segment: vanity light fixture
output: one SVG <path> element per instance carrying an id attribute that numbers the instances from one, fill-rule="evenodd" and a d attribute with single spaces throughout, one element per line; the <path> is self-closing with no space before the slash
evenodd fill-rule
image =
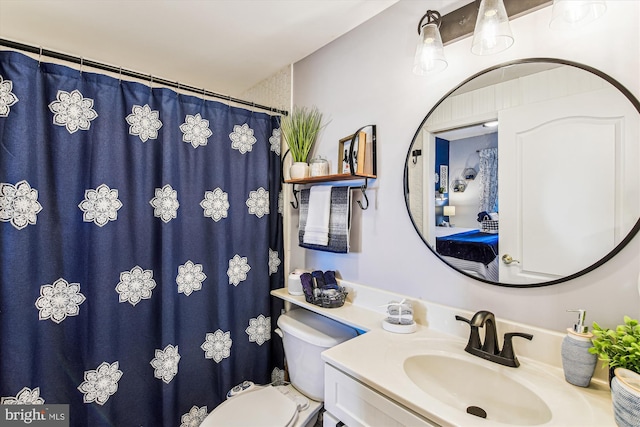
<path id="1" fill-rule="evenodd" d="M 427 10 L 426 14 L 422 17 L 418 25 L 418 31 L 419 37 L 415 54 L 413 72 L 418 75 L 422 75 L 430 73 L 435 73 L 444 70 L 448 64 L 444 54 L 444 50 L 439 28 L 441 24 L 441 16 L 439 12 L 431 10 Z M 426 17 L 427 23 L 422 25 Z"/>
<path id="2" fill-rule="evenodd" d="M 499 47 L 510 46 L 513 42 L 508 20 L 519 17 L 552 4 L 552 0 L 473 0 L 465 5 L 444 15 L 436 11 L 430 10 L 422 17 L 418 25 L 419 40 L 414 61 L 414 73 L 421 75 L 432 72 L 444 70 L 447 66 L 447 61 L 444 55 L 443 46 L 463 39 L 474 34 L 474 53 L 481 55 L 499 52 Z"/>
<path id="3" fill-rule="evenodd" d="M 474 33 L 471 51 L 477 55 L 488 55 L 498 53 L 507 49 L 513 44 L 514 40 L 509 23 L 509 18 L 502 0 L 482 0 L 478 12 Z"/>
<path id="4" fill-rule="evenodd" d="M 606 11 L 607 6 L 605 0 L 553 0 L 552 18 L 550 24 L 550 28 L 555 30 L 560 29 L 573 29 L 587 24 L 601 17 Z"/>
<path id="5" fill-rule="evenodd" d="M 443 15 L 436 11 L 428 10 L 418 24 L 419 41 L 414 62 L 414 73 L 421 74 L 444 70 L 447 66 L 443 46 L 459 41 L 473 34 L 472 52 L 481 56 L 499 52 L 511 46 L 514 40 L 508 21 L 538 10 L 553 4 L 551 28 L 572 28 L 586 24 L 603 15 L 606 10 L 606 0 L 474 0 L 459 8 Z M 422 23 L 427 19 L 427 24 Z"/>

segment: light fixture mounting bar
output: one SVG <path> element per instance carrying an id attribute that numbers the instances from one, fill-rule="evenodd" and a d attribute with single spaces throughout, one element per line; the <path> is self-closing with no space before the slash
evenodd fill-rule
<path id="1" fill-rule="evenodd" d="M 444 45 L 458 41 L 473 34 L 479 7 L 479 1 L 474 1 L 441 17 L 440 34 Z M 545 7 L 552 4 L 552 0 L 504 0 L 505 9 L 510 20 Z"/>

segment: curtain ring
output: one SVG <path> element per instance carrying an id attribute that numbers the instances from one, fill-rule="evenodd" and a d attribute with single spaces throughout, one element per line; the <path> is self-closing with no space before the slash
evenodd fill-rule
<path id="1" fill-rule="evenodd" d="M 38 66 L 39 67 L 40 67 L 42 56 L 43 50 L 41 45 L 39 48 Z"/>
<path id="2" fill-rule="evenodd" d="M 230 111 L 231 105 L 231 97 L 232 99 L 231 95 L 227 95 L 228 107 L 228 111 Z"/>
<path id="3" fill-rule="evenodd" d="M 81 75 L 83 71 L 84 58 L 82 56 L 80 59 L 80 69 L 79 71 Z"/>
<path id="4" fill-rule="evenodd" d="M 152 94 L 153 84 L 153 76 L 151 73 L 149 76 L 150 80 L 149 82 L 150 94 Z"/>
<path id="5" fill-rule="evenodd" d="M 206 90 L 203 86 L 202 93 L 202 94 L 203 106 L 207 105 L 206 104 Z"/>
<path id="6" fill-rule="evenodd" d="M 120 65 L 119 70 L 119 82 L 121 85 L 122 81 L 122 68 Z"/>

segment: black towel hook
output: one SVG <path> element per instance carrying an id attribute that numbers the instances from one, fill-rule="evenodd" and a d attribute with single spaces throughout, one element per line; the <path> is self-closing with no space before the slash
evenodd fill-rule
<path id="1" fill-rule="evenodd" d="M 362 210 L 367 210 L 369 206 L 369 202 L 368 198 L 366 194 L 367 186 L 367 181 L 365 178 L 365 184 L 363 184 L 360 188 L 363 197 L 366 202 L 366 206 L 363 206 L 362 202 L 359 200 L 357 200 L 357 203 Z"/>
<path id="2" fill-rule="evenodd" d="M 294 183 L 293 185 L 293 190 L 292 190 L 295 203 L 292 200 L 290 203 L 293 208 L 294 209 L 298 209 L 299 205 L 298 194 L 300 191 L 301 190 L 296 190 L 295 185 Z"/>

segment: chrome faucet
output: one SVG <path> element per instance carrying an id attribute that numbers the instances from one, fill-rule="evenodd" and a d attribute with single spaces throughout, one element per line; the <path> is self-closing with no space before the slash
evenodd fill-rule
<path id="1" fill-rule="evenodd" d="M 522 337 L 531 340 L 533 335 L 519 332 L 509 333 L 505 333 L 503 348 L 501 351 L 499 348 L 494 314 L 488 311 L 483 310 L 475 313 L 471 320 L 455 315 L 456 320 L 462 321 L 469 324 L 471 329 L 469 339 L 465 351 L 469 353 L 487 360 L 503 365 L 511 367 L 519 367 L 519 362 L 513 351 L 512 337 Z M 479 330 L 482 326 L 485 330 L 484 341 L 485 342 L 481 343 Z"/>

